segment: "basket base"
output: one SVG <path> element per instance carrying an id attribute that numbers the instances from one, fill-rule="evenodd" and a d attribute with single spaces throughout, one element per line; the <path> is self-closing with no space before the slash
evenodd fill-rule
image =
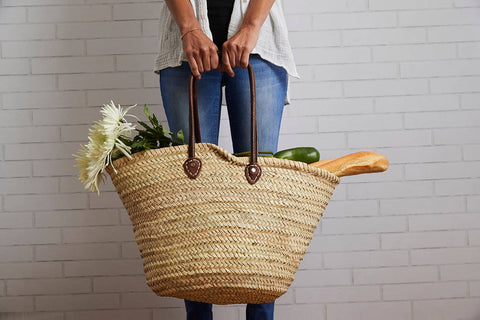
<path id="1" fill-rule="evenodd" d="M 235 304 L 252 304 L 267 303 L 275 301 L 278 297 L 282 295 L 283 293 L 257 289 L 244 288 L 224 287 L 220 287 L 218 288 L 203 288 L 192 290 L 183 290 L 183 291 L 176 289 L 175 292 L 155 292 L 157 296 L 166 296 L 200 302 L 209 303 L 220 305 Z"/>

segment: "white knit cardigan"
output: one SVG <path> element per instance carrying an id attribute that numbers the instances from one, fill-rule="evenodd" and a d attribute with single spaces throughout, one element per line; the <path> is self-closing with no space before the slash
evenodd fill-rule
<path id="1" fill-rule="evenodd" d="M 281 4 L 278 0 L 276 0 L 273 5 L 265 21 L 260 30 L 258 40 L 256 45 L 252 52 L 258 54 L 264 59 L 276 65 L 283 67 L 290 76 L 300 78 L 297 71 L 288 37 L 288 31 Z M 160 1 L 160 14 L 158 26 L 158 42 L 159 48 L 157 57 L 155 63 L 154 72 L 159 73 L 159 70 L 169 67 L 173 67 L 181 65 L 182 61 L 187 61 L 183 51 L 180 31 L 176 22 L 169 10 L 165 1 Z M 241 25 L 250 0 L 235 0 L 228 30 L 228 38 L 232 37 L 239 29 Z M 207 0 L 190 0 L 197 18 L 203 31 L 209 38 L 213 40 L 212 33 L 209 26 L 207 11 Z M 290 103 L 288 86 L 285 104 Z"/>

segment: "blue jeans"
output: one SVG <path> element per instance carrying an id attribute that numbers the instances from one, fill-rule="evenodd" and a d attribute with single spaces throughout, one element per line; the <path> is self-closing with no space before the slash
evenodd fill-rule
<path id="1" fill-rule="evenodd" d="M 218 144 L 222 96 L 222 86 L 224 86 L 234 153 L 250 150 L 250 95 L 249 78 L 247 69 L 238 67 L 234 68 L 235 76 L 231 77 L 225 72 L 213 70 L 201 74 L 201 79 L 197 81 L 197 95 L 199 119 L 202 142 Z M 282 117 L 287 86 L 288 75 L 285 69 L 263 59 L 257 54 L 251 54 L 249 61 L 254 70 L 256 83 L 257 129 L 258 150 L 277 152 L 278 139 Z M 188 62 L 183 61 L 182 66 L 166 68 L 160 71 L 160 86 L 163 103 L 170 131 L 177 133 L 181 128 L 185 136 L 185 141 L 188 142 L 189 133 L 188 110 L 188 82 L 190 71 Z"/>
<path id="2" fill-rule="evenodd" d="M 247 69 L 237 67 L 233 69 L 236 75 L 232 78 L 225 72 L 213 70 L 201 74 L 201 79 L 197 81 L 197 95 L 199 119 L 201 135 L 201 142 L 208 142 L 218 145 L 218 141 L 222 98 L 222 89 L 224 85 L 234 153 L 250 150 L 250 117 L 251 111 L 249 78 Z M 287 86 L 287 75 L 286 70 L 263 59 L 257 54 L 250 54 L 250 63 L 254 70 L 256 83 L 257 127 L 258 150 L 277 152 L 278 139 L 282 117 Z M 184 61 L 181 66 L 167 68 L 160 71 L 160 86 L 163 103 L 170 130 L 175 133 L 182 128 L 187 143 L 189 135 L 188 83 L 190 68 L 188 63 Z M 213 320 L 212 304 L 188 300 L 184 299 L 187 315 L 187 320 Z M 274 301 L 269 303 L 246 304 L 246 320 L 273 320 Z"/>

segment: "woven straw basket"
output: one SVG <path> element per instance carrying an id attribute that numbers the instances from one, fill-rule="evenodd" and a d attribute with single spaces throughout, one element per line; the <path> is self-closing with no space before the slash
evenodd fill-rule
<path id="1" fill-rule="evenodd" d="M 154 149 L 132 154 L 132 159 L 124 157 L 114 161 L 115 173 L 110 164 L 106 169 L 132 222 L 136 241 L 142 258 L 147 284 L 158 295 L 218 304 L 261 303 L 274 301 L 288 290 L 312 238 L 313 234 L 335 188 L 340 181 L 338 177 L 328 171 L 310 166 L 302 162 L 258 156 L 256 133 L 255 85 L 253 71 L 249 64 L 252 110 L 252 151 L 250 157 L 237 157 L 220 147 L 210 143 L 194 143 L 200 139 L 194 77 L 190 75 L 190 144 Z"/>

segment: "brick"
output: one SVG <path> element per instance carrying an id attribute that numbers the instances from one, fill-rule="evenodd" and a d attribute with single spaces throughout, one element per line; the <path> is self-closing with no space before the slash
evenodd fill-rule
<path id="1" fill-rule="evenodd" d="M 77 210 L 75 211 L 69 210 L 67 211 L 60 211 L 38 212 L 35 213 L 35 223 L 36 227 L 51 227 L 60 226 L 64 227 L 69 226 L 89 226 L 112 225 L 117 225 L 119 221 L 117 210 Z"/>
<path id="2" fill-rule="evenodd" d="M 320 60 L 322 64 L 339 63 L 352 63 L 371 62 L 371 57 L 369 52 L 366 48 L 360 47 L 347 47 L 343 48 L 329 47 L 323 48 L 297 48 L 293 49 L 294 59 L 299 66 L 305 65 L 310 66 L 319 64 Z"/>
<path id="3" fill-rule="evenodd" d="M 378 235 L 372 235 L 362 234 L 360 235 L 335 235 L 327 236 L 313 237 L 309 247 L 309 252 L 323 252 L 346 251 L 371 250 L 379 248 L 380 244 Z"/>
<path id="4" fill-rule="evenodd" d="M 465 212 L 465 202 L 463 197 L 431 197 L 427 198 L 394 199 L 380 199 L 380 213 L 383 215 L 410 215 L 415 214 L 438 213 L 452 213 L 456 212 L 460 213 Z"/>
<path id="5" fill-rule="evenodd" d="M 107 22 L 72 23 L 58 24 L 57 37 L 61 39 L 78 39 L 101 38 L 116 38 L 141 36 L 141 23 L 132 21 L 109 21 Z"/>
<path id="6" fill-rule="evenodd" d="M 450 265 L 440 266 L 440 279 L 445 281 L 458 280 L 471 280 L 480 279 L 480 264 L 460 264 L 458 265 Z"/>
<path id="7" fill-rule="evenodd" d="M 462 60 L 436 61 L 409 62 L 401 63 L 400 68 L 400 73 L 402 77 L 428 77 L 451 76 L 465 76 L 478 74 L 480 67 L 480 61 L 471 59 L 473 60 Z"/>
<path id="8" fill-rule="evenodd" d="M 5 160 L 31 160 L 38 159 L 42 160 L 51 159 L 70 159 L 74 153 L 76 153 L 80 147 L 80 144 L 76 142 L 60 142 L 56 143 L 22 143 L 21 145 L 13 144 L 9 144 L 5 145 Z M 38 178 L 39 181 L 44 178 Z"/>
<path id="9" fill-rule="evenodd" d="M 430 215 L 409 216 L 409 229 L 413 231 L 443 230 L 459 230 L 475 228 L 480 228 L 480 218 L 478 214 L 436 214 Z"/>
<path id="10" fill-rule="evenodd" d="M 291 89 L 291 97 L 294 99 L 298 97 L 307 98 L 305 99 L 314 98 L 327 98 L 338 97 L 342 96 L 340 83 L 331 81 L 333 82 L 320 82 L 298 83 L 292 83 L 290 87 Z"/>
<path id="11" fill-rule="evenodd" d="M 347 115 L 323 116 L 318 119 L 318 124 L 319 132 L 357 131 L 363 130 L 367 127 L 371 130 L 400 129 L 403 125 L 402 117 L 399 114 L 393 115 L 380 115 Z"/>
<path id="12" fill-rule="evenodd" d="M 470 292 L 470 296 L 475 297 L 476 297 L 480 296 L 480 281 L 470 281 L 469 284 Z"/>
<path id="13" fill-rule="evenodd" d="M 102 227 L 89 227 L 67 228 L 63 228 L 63 239 L 65 243 L 73 243 L 96 242 L 123 241 L 130 241 L 134 240 L 134 236 L 133 231 L 131 226 L 106 226 Z"/>
<path id="14" fill-rule="evenodd" d="M 73 157 L 69 159 L 45 160 L 33 160 L 33 176 L 46 176 L 50 177 L 72 175 L 78 175 L 79 169 L 75 167 L 76 161 Z"/>
<path id="15" fill-rule="evenodd" d="M 475 171 L 478 167 L 478 163 L 472 162 L 463 162 L 440 163 L 418 164 L 407 164 L 405 167 L 405 175 L 406 179 L 411 180 L 425 180 L 434 178 L 435 179 L 443 179 L 462 178 L 479 177 L 480 175 L 475 173 Z"/>
<path id="16" fill-rule="evenodd" d="M 316 12 L 321 12 L 325 11 L 330 12 L 343 12 L 358 11 L 362 11 L 367 9 L 366 4 L 362 1 L 354 0 L 349 3 L 345 3 L 334 1 L 324 1 L 322 6 L 318 6 L 316 1 L 312 0 L 300 0 L 293 3 L 286 1 L 283 3 L 284 7 L 284 11 L 289 14 L 303 13 L 310 14 Z"/>
<path id="17" fill-rule="evenodd" d="M 32 124 L 31 121 L 31 112 L 29 111 L 23 110 L 19 111 L 13 110 L 7 110 L 3 111 L 0 111 L 0 116 L 4 122 L 2 123 L 3 127 L 28 126 Z"/>
<path id="18" fill-rule="evenodd" d="M 138 246 L 136 242 L 124 242 L 121 244 L 122 248 L 122 255 L 121 253 L 122 258 L 130 258 L 141 259 L 140 254 Z"/>
<path id="19" fill-rule="evenodd" d="M 340 302 L 354 302 L 375 301 L 380 299 L 380 287 L 376 286 L 360 286 L 356 287 L 334 287 L 312 288 L 295 288 L 296 303 L 301 304 Z"/>
<path id="20" fill-rule="evenodd" d="M 55 90 L 55 76 L 51 75 L 12 75 L 8 76 L 0 76 L 0 92 L 21 92 L 40 91 Z"/>
<path id="21" fill-rule="evenodd" d="M 3 57 L 42 57 L 65 56 L 83 55 L 85 48 L 84 41 L 79 40 L 44 40 L 40 41 L 26 41 L 6 42 L 2 43 L 2 53 Z"/>
<path id="22" fill-rule="evenodd" d="M 411 264 L 414 265 L 449 264 L 464 263 L 476 263 L 480 262 L 480 248 L 438 248 L 434 249 L 417 249 L 411 251 Z"/>
<path id="23" fill-rule="evenodd" d="M 154 19 L 158 19 L 160 12 L 160 5 L 157 3 L 146 3 L 144 4 L 119 4 L 113 6 L 113 19 L 118 20 L 127 20 Z"/>
<path id="24" fill-rule="evenodd" d="M 60 311 L 83 310 L 108 309 L 118 308 L 120 304 L 119 296 L 115 294 L 79 294 L 75 295 L 63 295 L 41 296 L 37 296 L 35 302 L 35 309 L 41 311 Z"/>
<path id="25" fill-rule="evenodd" d="M 156 81 L 156 85 L 158 85 L 158 75 L 151 73 L 152 67 L 152 63 L 157 55 L 153 54 L 135 54 L 133 55 L 121 55 L 117 56 L 116 61 L 116 67 L 118 71 L 136 71 L 143 70 L 147 71 L 154 76 Z"/>
<path id="26" fill-rule="evenodd" d="M 0 186 L 0 193 L 7 194 L 14 194 L 37 193 L 54 193 L 58 191 L 58 180 L 54 178 L 43 178 L 36 177 L 32 178 L 8 178 L 2 179 L 2 183 Z"/>
<path id="27" fill-rule="evenodd" d="M 384 285 L 382 291 L 384 300 L 413 300 L 432 299 L 465 297 L 467 293 L 467 286 L 465 282 L 447 282 L 443 283 L 439 282 L 440 283 L 426 283 L 406 284 Z"/>
<path id="28" fill-rule="evenodd" d="M 292 286 L 296 288 L 305 287 L 310 287 L 342 285 L 347 285 L 351 284 L 351 274 L 350 270 L 334 269 L 336 270 L 298 270 L 293 281 Z"/>
<path id="29" fill-rule="evenodd" d="M 347 30 L 343 30 L 343 44 L 348 46 L 369 45 L 382 45 L 423 43 L 427 41 L 427 31 L 423 28 L 418 28 L 413 27 L 409 28 L 389 28 L 369 29 Z"/>
<path id="30" fill-rule="evenodd" d="M 145 310 L 137 309 L 128 310 L 123 308 L 122 310 L 107 310 L 85 311 L 81 311 L 65 312 L 65 320 L 103 320 L 107 319 L 126 320 L 136 319 L 137 320 L 151 320 L 151 311 L 146 309 Z"/>
<path id="31" fill-rule="evenodd" d="M 474 195 L 480 193 L 480 179 L 471 178 L 469 179 L 459 179 L 439 180 L 434 182 L 434 187 L 437 195 L 460 195 L 464 196 L 466 194 L 472 194 Z"/>
<path id="32" fill-rule="evenodd" d="M 3 313 L 12 312 L 29 312 L 34 310 L 34 302 L 33 297 L 0 297 L 0 310 L 2 311 L 1 315 L 3 320 Z"/>
<path id="33" fill-rule="evenodd" d="M 289 36 L 292 47 L 295 47 L 295 41 L 293 40 L 297 31 L 301 31 L 306 32 L 312 30 L 313 22 L 313 16 L 311 15 L 294 14 L 289 14 L 285 16 L 287 27 L 289 31 Z"/>
<path id="34" fill-rule="evenodd" d="M 34 124 L 39 125 L 65 125 L 82 124 L 93 125 L 93 121 L 99 120 L 104 117 L 100 112 L 99 108 L 92 108 L 82 107 L 84 108 L 65 109 L 33 110 L 33 120 Z M 84 140 L 87 141 L 88 135 L 88 131 L 84 135 Z"/>
<path id="35" fill-rule="evenodd" d="M 55 24 L 11 24 L 7 25 L 2 25 L 2 28 L 0 30 L 0 41 L 11 40 L 17 41 L 22 40 L 30 40 L 53 39 L 55 36 Z"/>
<path id="36" fill-rule="evenodd" d="M 346 304 L 348 303 L 330 304 L 327 305 L 327 319 L 348 320 L 352 319 L 352 315 L 355 315 L 356 320 L 386 319 L 393 320 L 411 320 L 411 310 L 409 302 L 372 302 L 370 303 L 356 303 Z"/>
<path id="37" fill-rule="evenodd" d="M 318 134 L 313 133 L 311 134 L 284 134 L 281 128 L 280 132 L 281 132 L 278 146 L 278 150 L 286 149 L 292 146 L 298 145 L 298 141 L 302 141 L 306 145 L 317 147 L 321 146 L 321 150 L 332 149 L 336 149 L 339 147 L 346 147 L 346 141 L 344 133 L 326 133 L 322 134 L 323 140 L 319 141 Z"/>
<path id="38" fill-rule="evenodd" d="M 33 320 L 64 320 L 64 318 L 63 313 L 45 312 L 16 312 L 12 313 L 2 313 L 2 320 L 26 320 L 24 319 Z"/>
<path id="39" fill-rule="evenodd" d="M 10 211 L 42 210 L 65 209 L 82 209 L 86 207 L 86 195 L 82 194 L 59 194 L 37 195 L 30 195 L 11 195 L 5 197 L 4 209 Z"/>
<path id="40" fill-rule="evenodd" d="M 464 231 L 434 231 L 430 232 L 418 232 L 400 233 L 382 234 L 381 237 L 382 249 L 398 249 L 421 248 L 432 248 L 455 247 L 461 247 L 466 245 L 466 236 Z"/>
<path id="41" fill-rule="evenodd" d="M 91 281 L 87 278 L 64 278 L 62 279 L 43 279 L 11 280 L 7 280 L 7 294 L 15 296 L 18 295 L 32 295 L 55 294 L 84 293 L 91 292 Z"/>
<path id="42" fill-rule="evenodd" d="M 17 263 L 0 263 L 0 272 L 1 278 L 6 279 L 15 279 L 38 278 L 45 278 L 58 277 L 62 276 L 62 268 L 61 263 L 57 262 L 19 262 Z"/>
<path id="43" fill-rule="evenodd" d="M 408 265 L 409 263 L 408 251 L 379 251 L 357 252 L 348 252 L 324 253 L 324 268 L 346 268 L 369 267 L 397 266 Z"/>
<path id="44" fill-rule="evenodd" d="M 77 74 L 59 75 L 59 90 L 69 90 L 74 89 L 76 90 L 87 89 L 130 88 L 137 88 L 141 87 L 141 79 L 140 74 L 136 73 L 100 73 L 96 74 Z"/>
<path id="45" fill-rule="evenodd" d="M 469 230 L 468 233 L 469 245 L 480 245 L 480 230 Z"/>
<path id="46" fill-rule="evenodd" d="M 3 94 L 3 103 L 5 109 L 39 109 L 65 107 L 74 107 L 83 106 L 86 104 L 85 99 L 85 93 L 77 91 L 63 91 L 61 92 L 42 92 L 34 93 L 30 92 L 26 93 L 9 93 Z"/>
<path id="47" fill-rule="evenodd" d="M 28 228 L 33 227 L 33 214 L 29 212 L 2 212 L 0 215 L 0 228 Z"/>
<path id="48" fill-rule="evenodd" d="M 8 59 L 0 59 L 0 75 L 14 75 L 29 74 L 30 70 L 29 63 L 27 59 L 16 59 L 10 58 Z"/>
<path id="49" fill-rule="evenodd" d="M 0 261 L 5 262 L 14 262 L 33 261 L 33 246 L 21 246 L 17 245 L 15 246 L 4 246 L 0 247 Z M 0 288 L 0 292 L 2 291 Z"/>
<path id="50" fill-rule="evenodd" d="M 3 24 L 22 23 L 26 21 L 26 9 L 24 8 L 19 7 L 15 8 L 13 7 L 9 8 L 7 7 L 3 7 L 2 10 L 2 19 L 1 23 Z"/>
<path id="51" fill-rule="evenodd" d="M 323 255 L 320 253 L 311 253 L 307 252 L 304 256 L 298 268 L 299 270 L 318 269 L 322 268 L 323 262 Z"/>
<path id="52" fill-rule="evenodd" d="M 348 12 L 346 13 L 324 13 L 313 16 L 313 29 L 347 29 L 378 28 L 396 27 L 396 12 Z"/>
<path id="53" fill-rule="evenodd" d="M 433 132 L 433 140 L 434 144 L 459 144 L 463 145 L 465 144 L 480 143 L 480 136 L 475 133 L 479 133 L 477 128 L 446 128 L 444 129 L 436 129 L 432 130 Z"/>
<path id="54" fill-rule="evenodd" d="M 424 112 L 426 111 L 457 110 L 459 109 L 459 102 L 457 96 L 450 94 L 440 94 L 431 96 L 425 95 L 403 96 L 379 97 L 375 97 L 376 105 L 375 109 L 379 112 L 415 112 L 420 111 Z"/>
<path id="55" fill-rule="evenodd" d="M 378 216 L 377 200 L 356 200 L 354 201 L 335 201 L 328 204 L 329 211 L 335 213 L 335 217 L 349 217 L 372 216 Z"/>
<path id="56" fill-rule="evenodd" d="M 479 12 L 479 9 L 469 8 L 464 9 L 457 8 L 453 9 L 429 10 L 416 10 L 399 12 L 399 26 L 424 26 L 426 25 L 431 26 L 440 25 L 442 26 L 447 25 L 470 24 L 475 24 L 477 20 Z"/>
<path id="57" fill-rule="evenodd" d="M 43 229 L 37 228 L 35 229 L 0 229 L 0 243 L 3 245 L 17 245 L 34 244 L 38 244 L 61 243 L 60 229 L 46 228 Z"/>
<path id="58" fill-rule="evenodd" d="M 464 145 L 463 148 L 463 158 L 466 160 L 480 160 L 480 144 L 478 145 Z"/>
<path id="59" fill-rule="evenodd" d="M 66 262 L 64 263 L 65 273 L 66 276 L 101 276 L 130 275 L 140 275 L 144 273 L 143 266 L 141 260 L 125 260 L 93 261 L 78 261 Z"/>
<path id="60" fill-rule="evenodd" d="M 366 148 L 389 147 L 401 147 L 418 146 L 431 145 L 432 135 L 429 130 L 407 130 L 398 131 L 392 130 L 394 131 L 368 132 L 356 132 L 347 134 L 348 143 L 347 146 L 353 148 Z"/>
<path id="61" fill-rule="evenodd" d="M 434 42 L 456 42 L 473 41 L 477 41 L 480 39 L 480 35 L 477 33 L 475 33 L 476 27 L 475 25 L 467 25 L 463 26 L 462 25 L 458 26 L 444 26 L 430 27 L 428 30 L 428 37 L 429 41 Z"/>
<path id="62" fill-rule="evenodd" d="M 407 0 L 400 2 L 393 0 L 371 0 L 369 4 L 369 8 L 373 10 L 392 10 L 415 9 L 443 8 L 450 8 L 452 5 L 451 1 L 447 0 L 438 0 L 434 2 L 427 0 Z"/>
<path id="63" fill-rule="evenodd" d="M 103 90 L 87 91 L 87 100 L 89 106 L 95 106 L 103 104 L 108 102 L 111 98 L 115 97 L 116 101 L 122 101 L 122 105 L 132 105 L 138 103 L 138 105 L 142 105 L 147 104 L 150 110 L 152 110 L 152 105 L 158 104 L 161 100 L 160 90 L 158 88 L 150 89 L 129 89 L 121 90 L 117 89 L 111 90 Z"/>
<path id="64" fill-rule="evenodd" d="M 145 276 L 143 275 L 141 276 L 136 276 L 106 277 L 97 277 L 93 278 L 93 291 L 96 292 L 146 292 L 144 291 L 150 292 L 150 289 L 146 282 Z"/>
<path id="65" fill-rule="evenodd" d="M 158 37 L 158 25 L 159 21 L 155 20 L 146 20 L 142 21 L 142 36 L 147 37 Z"/>
<path id="66" fill-rule="evenodd" d="M 138 54 L 138 52 L 147 53 L 157 53 L 158 49 L 158 39 L 153 37 L 141 38 L 135 38 L 109 39 L 110 38 L 98 39 L 86 40 L 87 44 L 87 55 L 94 55 L 117 54 Z M 154 61 L 152 61 L 152 70 L 154 65 Z M 112 88 L 118 88 L 116 85 Z"/>
<path id="67" fill-rule="evenodd" d="M 436 281 L 438 276 L 436 267 L 432 266 L 419 266 L 417 267 L 389 267 L 381 268 L 357 269 L 353 271 L 353 278 L 354 284 L 383 284 L 404 283 Z"/>
<path id="68" fill-rule="evenodd" d="M 123 205 L 121 201 L 117 192 L 103 192 L 102 196 L 98 196 L 98 194 L 92 193 L 88 194 L 89 200 L 89 204 L 90 208 L 123 208 Z M 112 181 L 109 178 L 108 182 Z M 106 190 L 106 187 L 105 189 L 102 190 Z"/>
<path id="69" fill-rule="evenodd" d="M 467 197 L 467 212 L 473 212 L 471 213 L 478 212 L 480 209 L 480 196 L 471 196 Z"/>
<path id="70" fill-rule="evenodd" d="M 180 307 L 185 306 L 183 301 L 181 299 L 170 297 L 163 297 L 160 299 L 156 296 L 154 292 L 149 292 L 145 293 L 122 293 L 122 307 L 129 308 L 141 308 L 164 307 Z"/>
<path id="71" fill-rule="evenodd" d="M 275 302 L 275 319 L 282 320 L 286 320 L 298 318 L 299 319 L 305 319 L 326 320 L 325 311 L 325 306 L 321 304 L 310 304 L 298 305 L 294 304 L 290 305 L 278 305 Z M 166 320 L 166 318 L 157 318 L 154 320 Z"/>
<path id="72" fill-rule="evenodd" d="M 451 319 L 457 318 L 458 319 L 475 319 L 480 311 L 480 299 L 448 299 L 450 300 L 440 299 L 442 300 L 413 301 L 413 312 L 415 320 Z"/>
<path id="73" fill-rule="evenodd" d="M 42 58 L 33 58 L 31 62 L 32 68 L 32 74 L 48 74 L 77 73 L 106 72 L 114 70 L 114 62 L 113 57 L 105 56 L 101 56 L 97 57 L 64 57 Z"/>
<path id="74" fill-rule="evenodd" d="M 55 127 L 23 127 L 22 130 L 18 130 L 18 128 L 0 128 L 0 143 L 12 143 L 35 142 L 47 142 L 58 141 L 59 137 L 59 129 Z"/>
<path id="75" fill-rule="evenodd" d="M 377 79 L 375 80 L 365 80 L 349 81 L 344 83 L 345 96 L 350 97 L 380 96 L 395 95 L 409 95 L 424 94 L 428 92 L 428 82 L 424 79 Z"/>
<path id="76" fill-rule="evenodd" d="M 314 80 L 328 81 L 329 80 L 355 80 L 364 79 L 369 80 L 377 78 L 395 78 L 398 74 L 396 63 L 362 63 L 360 64 L 326 65 L 314 66 Z M 381 116 L 388 116 L 386 115 L 378 115 Z"/>
<path id="77" fill-rule="evenodd" d="M 359 218 L 345 218 L 323 219 L 322 230 L 323 234 L 341 234 L 370 233 L 389 232 L 402 231 L 406 230 L 406 219 L 403 217 L 365 217 Z"/>
<path id="78" fill-rule="evenodd" d="M 289 37 L 290 43 L 292 48 L 312 48 L 336 46 L 340 45 L 341 41 L 340 31 L 329 31 L 312 31 L 290 32 Z M 305 72 L 300 72 L 303 80 Z M 305 23 L 310 23 L 309 19 L 303 18 L 306 20 Z M 309 26 L 305 28 L 310 28 Z"/>
<path id="79" fill-rule="evenodd" d="M 480 45 L 477 43 L 473 42 L 469 43 L 467 42 L 465 43 L 459 43 L 458 46 L 459 57 L 464 58 L 475 58 L 480 56 Z"/>
<path id="80" fill-rule="evenodd" d="M 450 77 L 434 78 L 430 79 L 431 92 L 435 94 L 438 93 L 459 93 L 476 91 L 476 92 L 480 91 L 480 77 L 469 76 L 471 77 L 464 76 L 458 77 Z"/>
<path id="81" fill-rule="evenodd" d="M 30 7 L 28 13 L 28 20 L 31 22 L 72 22 L 81 21 L 83 22 L 108 20 L 111 18 L 110 7 L 106 5 L 99 5 L 95 6 L 60 6 L 38 7 Z"/>
<path id="82" fill-rule="evenodd" d="M 4 178 L 7 177 L 26 177 L 31 175 L 31 163 L 28 161 L 3 161 L 5 162 L 0 162 L 0 177 Z"/>
<path id="83" fill-rule="evenodd" d="M 443 43 L 440 44 L 436 43 L 429 43 L 427 44 L 408 44 L 388 45 L 372 47 L 373 61 L 397 61 L 426 60 L 430 61 L 444 59 L 457 59 L 455 44 Z M 414 96 L 410 97 L 406 96 L 405 99 L 418 99 Z M 438 98 L 437 96 L 427 96 L 432 99 Z"/>
<path id="84" fill-rule="evenodd" d="M 36 245 L 35 260 L 40 261 L 79 260 L 102 259 L 114 259 L 120 256 L 119 244 L 102 244 L 80 244 L 70 245 L 72 244 L 64 245 Z"/>

